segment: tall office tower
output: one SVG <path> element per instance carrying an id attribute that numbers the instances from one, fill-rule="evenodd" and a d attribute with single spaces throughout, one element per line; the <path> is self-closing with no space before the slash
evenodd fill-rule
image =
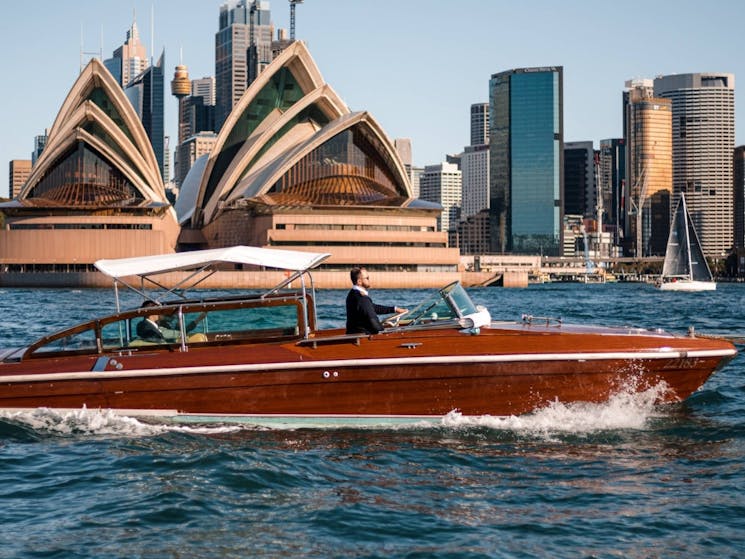
<path id="1" fill-rule="evenodd" d="M 215 88 L 215 78 L 212 76 L 207 76 L 205 77 L 191 80 L 191 96 L 196 97 L 202 97 L 203 99 L 204 105 L 214 106 L 216 101 Z"/>
<path id="2" fill-rule="evenodd" d="M 35 164 L 37 160 L 43 151 L 46 145 L 48 136 L 48 129 L 45 129 L 44 134 L 35 136 L 34 145 L 34 150 L 32 153 L 32 159 L 31 157 L 32 164 Z"/>
<path id="3" fill-rule="evenodd" d="M 734 148 L 733 165 L 733 181 L 734 203 L 734 245 L 738 248 L 745 248 L 745 145 Z"/>
<path id="4" fill-rule="evenodd" d="M 623 196 L 625 183 L 626 161 L 626 147 L 624 138 L 614 138 L 600 140 L 598 180 L 598 195 L 602 202 L 602 214 L 597 218 L 602 221 L 604 229 L 612 233 L 612 244 L 618 247 L 623 236 L 624 214 L 625 208 Z"/>
<path id="5" fill-rule="evenodd" d="M 412 194 L 413 198 L 420 198 L 420 181 L 421 175 L 425 172 L 423 167 L 412 166 L 409 176 L 411 182 Z"/>
<path id="6" fill-rule="evenodd" d="M 203 131 L 216 131 L 215 120 L 215 78 L 211 76 L 193 80 L 192 81 L 190 104 L 188 114 L 190 125 L 191 134 L 195 134 Z"/>
<path id="7" fill-rule="evenodd" d="M 127 32 L 125 42 L 113 52 L 112 58 L 105 60 L 104 65 L 119 83 L 123 87 L 127 87 L 133 79 L 143 72 L 148 66 L 148 61 L 146 49 L 144 44 L 140 42 L 139 34 L 136 22 L 134 20 L 131 27 Z"/>
<path id="8" fill-rule="evenodd" d="M 535 254 L 559 255 L 563 242 L 562 211 L 564 190 L 563 179 L 563 66 L 514 69 L 492 75 L 489 83 L 490 113 L 490 226 L 492 252 L 517 252 Z"/>
<path id="9" fill-rule="evenodd" d="M 31 173 L 32 165 L 31 160 L 11 160 L 9 163 L 9 198 L 15 198 L 25 183 Z"/>
<path id="10" fill-rule="evenodd" d="M 724 255 L 731 249 L 734 237 L 732 159 L 734 144 L 734 96 L 735 86 L 733 74 L 703 73 L 660 76 L 654 80 L 654 91 L 656 96 L 670 99 L 672 103 L 673 168 L 672 177 L 674 198 L 685 192 L 687 205 L 701 242 L 704 253 L 708 255 Z"/>
<path id="11" fill-rule="evenodd" d="M 597 201 L 594 167 L 594 150 L 592 140 L 584 142 L 565 142 L 564 147 L 564 215 L 569 214 L 581 216 L 585 218 L 595 218 Z"/>
<path id="12" fill-rule="evenodd" d="M 189 136 L 204 131 L 215 131 L 215 105 L 206 104 L 203 97 L 199 96 L 191 96 L 187 98 L 187 117 L 189 125 Z"/>
<path id="13" fill-rule="evenodd" d="M 625 196 L 626 200 L 625 250 L 628 255 L 639 257 L 664 255 L 669 232 L 673 178 L 673 157 L 672 120 L 671 100 L 654 96 L 652 80 L 630 80 L 625 83 L 627 89 L 624 93 L 624 127 L 627 151 L 627 176 Z"/>
<path id="14" fill-rule="evenodd" d="M 286 29 L 280 28 L 276 30 L 276 39 L 272 41 L 271 46 L 271 52 L 272 60 L 277 57 L 295 41 L 289 37 Z M 295 3 L 291 2 L 291 8 Z"/>
<path id="15" fill-rule="evenodd" d="M 443 208 L 442 214 L 438 219 L 438 230 L 445 232 L 456 226 L 460 215 L 462 178 L 461 172 L 455 163 L 444 162 L 439 164 L 425 166 L 424 171 L 420 177 L 420 196 L 422 200 L 439 203 Z"/>
<path id="16" fill-rule="evenodd" d="M 164 51 L 155 65 L 149 67 L 131 81 L 124 91 L 138 115 L 151 142 L 161 174 L 164 182 L 168 182 L 165 157 L 164 120 Z"/>
<path id="17" fill-rule="evenodd" d="M 171 82 L 171 93 L 179 100 L 179 131 L 178 144 L 183 143 L 192 135 L 202 131 L 214 131 L 214 92 L 215 88 L 214 78 L 207 77 L 196 80 L 189 80 L 187 67 L 183 65 L 178 65 L 175 70 L 174 78 Z"/>
<path id="18" fill-rule="evenodd" d="M 170 136 L 164 134 L 164 154 L 163 171 L 163 175 L 164 183 L 171 183 L 171 168 L 172 163 L 170 145 Z"/>
<path id="19" fill-rule="evenodd" d="M 470 112 L 471 119 L 470 136 L 470 146 L 489 144 L 489 103 L 477 103 L 471 105 Z"/>
<path id="20" fill-rule="evenodd" d="M 462 212 L 461 219 L 465 219 L 489 207 L 489 146 L 485 144 L 466 146 L 461 158 L 462 186 Z"/>
<path id="21" fill-rule="evenodd" d="M 253 0 L 233 0 L 220 6 L 219 29 L 215 36 L 216 128 L 220 128 L 232 109 L 253 80 L 271 61 L 271 44 L 274 31 L 270 15 L 269 2 Z"/>
<path id="22" fill-rule="evenodd" d="M 406 170 L 407 175 L 411 176 L 412 162 L 412 152 L 411 139 L 407 138 L 396 138 L 394 141 L 394 146 Z"/>
<path id="23" fill-rule="evenodd" d="M 197 159 L 203 155 L 210 153 L 217 140 L 217 135 L 211 131 L 201 131 L 193 134 L 177 146 L 175 155 L 176 161 L 174 181 L 178 186 L 182 185 L 189 171 L 192 167 Z"/>

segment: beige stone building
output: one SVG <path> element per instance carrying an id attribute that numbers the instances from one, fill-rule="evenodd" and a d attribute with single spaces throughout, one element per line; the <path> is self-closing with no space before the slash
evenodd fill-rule
<path id="1" fill-rule="evenodd" d="M 9 197 L 12 198 L 16 197 L 30 175 L 32 167 L 32 160 L 11 160 L 9 164 Z"/>

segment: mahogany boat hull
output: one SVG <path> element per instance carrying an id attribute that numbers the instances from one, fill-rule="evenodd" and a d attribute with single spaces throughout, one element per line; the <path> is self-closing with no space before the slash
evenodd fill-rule
<path id="1" fill-rule="evenodd" d="M 622 391 L 637 392 L 660 386 L 659 402 L 682 401 L 703 385 L 710 375 L 735 355 L 735 348 L 728 341 L 650 333 L 638 330 L 540 326 L 520 324 L 495 324 L 476 333 L 454 328 L 390 332 L 363 338 L 343 336 L 339 331 L 317 332 L 310 340 L 195 347 L 186 351 L 164 348 L 100 355 L 42 359 L 0 364 L 0 409 L 13 410 L 43 407 L 58 409 L 105 409 L 136 416 L 159 415 L 182 419 L 241 419 L 250 422 L 269 417 L 364 420 L 438 418 L 455 410 L 465 415 L 509 416 L 528 413 L 552 402 L 601 402 Z"/>

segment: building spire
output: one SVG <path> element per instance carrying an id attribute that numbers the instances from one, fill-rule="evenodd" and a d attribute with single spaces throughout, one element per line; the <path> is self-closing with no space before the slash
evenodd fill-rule
<path id="1" fill-rule="evenodd" d="M 130 29 L 127 33 L 127 38 L 125 43 L 139 43 L 139 33 L 136 22 L 136 11 L 133 7 L 133 20 Z"/>

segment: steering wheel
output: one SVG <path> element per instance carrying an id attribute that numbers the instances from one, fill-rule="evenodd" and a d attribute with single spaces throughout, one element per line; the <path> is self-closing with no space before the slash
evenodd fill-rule
<path id="1" fill-rule="evenodd" d="M 382 324 L 386 328 L 393 328 L 397 327 L 402 316 L 408 313 L 408 309 L 407 311 L 400 312 L 393 315 L 384 320 Z"/>

